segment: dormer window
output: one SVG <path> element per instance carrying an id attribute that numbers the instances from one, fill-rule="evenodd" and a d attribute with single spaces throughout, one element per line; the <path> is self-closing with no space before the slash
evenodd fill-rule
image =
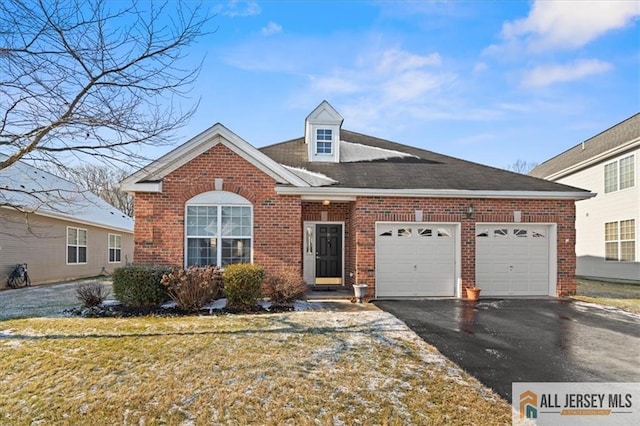
<path id="1" fill-rule="evenodd" d="M 316 129 L 316 154 L 325 154 L 332 155 L 332 129 Z"/>

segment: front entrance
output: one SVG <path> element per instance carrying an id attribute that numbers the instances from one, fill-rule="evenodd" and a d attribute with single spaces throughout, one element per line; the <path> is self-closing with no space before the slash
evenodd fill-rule
<path id="1" fill-rule="evenodd" d="M 342 223 L 317 223 L 305 222 L 305 239 L 304 248 L 305 252 L 304 261 L 304 274 L 307 284 L 313 285 L 332 286 L 343 286 L 343 240 L 344 236 Z"/>

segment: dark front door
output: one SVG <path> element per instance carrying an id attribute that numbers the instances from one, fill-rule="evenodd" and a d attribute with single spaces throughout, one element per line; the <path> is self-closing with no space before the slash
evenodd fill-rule
<path id="1" fill-rule="evenodd" d="M 316 284 L 329 285 L 342 285 L 342 224 L 316 224 Z"/>

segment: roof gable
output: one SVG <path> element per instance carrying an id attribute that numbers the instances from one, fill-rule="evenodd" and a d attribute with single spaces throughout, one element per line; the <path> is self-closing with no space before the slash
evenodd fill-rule
<path id="1" fill-rule="evenodd" d="M 122 181 L 121 188 L 129 192 L 162 192 L 162 179 L 170 173 L 189 162 L 218 144 L 222 144 L 238 155 L 246 160 L 281 184 L 289 184 L 297 186 L 309 186 L 308 183 L 258 150 L 221 124 L 219 122 L 180 146 L 131 175 Z"/>

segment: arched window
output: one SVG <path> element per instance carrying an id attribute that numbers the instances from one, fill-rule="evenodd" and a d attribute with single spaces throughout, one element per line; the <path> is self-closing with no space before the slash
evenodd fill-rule
<path id="1" fill-rule="evenodd" d="M 210 191 L 196 196 L 187 201 L 185 207 L 185 266 L 198 265 L 216 265 L 221 267 L 236 263 L 252 263 L 252 235 L 253 225 L 252 206 L 250 202 L 239 195 L 224 191 Z"/>

